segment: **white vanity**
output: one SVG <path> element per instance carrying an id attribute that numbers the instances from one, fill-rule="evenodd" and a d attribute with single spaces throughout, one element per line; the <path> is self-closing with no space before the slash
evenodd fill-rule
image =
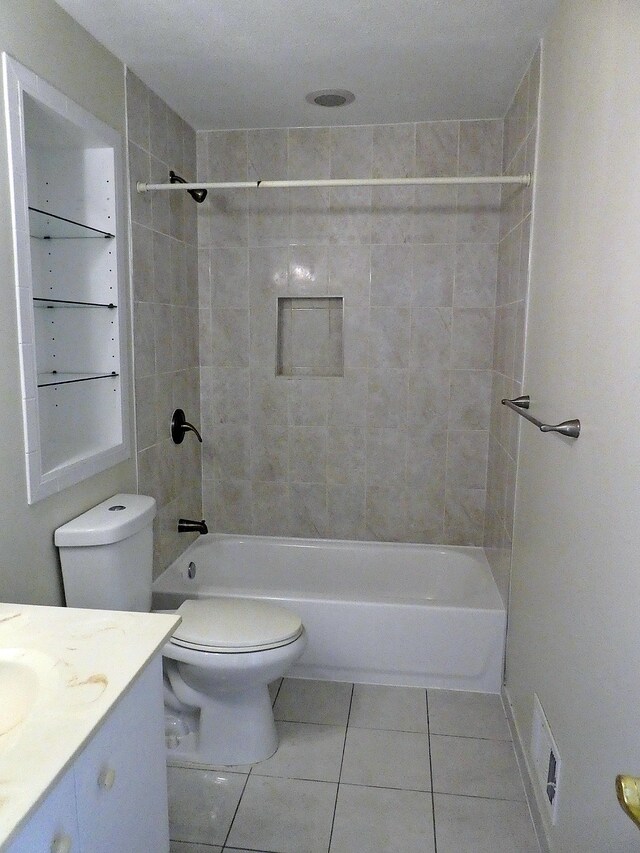
<path id="1" fill-rule="evenodd" d="M 169 849 L 161 660 L 160 651 L 180 620 L 172 615 L 86 610 L 6 604 L 0 604 L 0 850 L 4 853 L 166 853 Z"/>

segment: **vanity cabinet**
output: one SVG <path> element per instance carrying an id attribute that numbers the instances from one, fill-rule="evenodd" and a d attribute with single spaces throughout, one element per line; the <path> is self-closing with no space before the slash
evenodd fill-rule
<path id="1" fill-rule="evenodd" d="M 127 287 L 122 136 L 5 54 L 3 58 L 6 81 L 18 322 L 28 496 L 31 504 L 113 465 L 129 456 L 129 427 L 127 365 Z"/>
<path id="2" fill-rule="evenodd" d="M 34 815 L 15 840 L 7 848 L 7 853 L 70 853 L 80 850 L 78 832 L 74 774 L 72 768 L 56 783 Z"/>
<path id="3" fill-rule="evenodd" d="M 169 849 L 167 782 L 165 756 L 161 658 L 157 654 L 112 709 L 72 765 L 55 785 L 18 835 L 6 849 L 8 853 L 166 853 Z"/>

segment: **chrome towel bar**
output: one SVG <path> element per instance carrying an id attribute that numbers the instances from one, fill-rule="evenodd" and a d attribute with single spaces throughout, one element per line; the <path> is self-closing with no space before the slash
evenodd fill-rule
<path id="1" fill-rule="evenodd" d="M 534 424 L 543 432 L 557 432 L 568 437 L 575 438 L 579 437 L 581 425 L 579 419 L 573 419 L 565 421 L 556 425 L 544 424 L 526 411 L 530 405 L 530 395 L 524 395 L 513 399 L 502 399 L 501 403 L 516 412 L 524 418 Z"/>

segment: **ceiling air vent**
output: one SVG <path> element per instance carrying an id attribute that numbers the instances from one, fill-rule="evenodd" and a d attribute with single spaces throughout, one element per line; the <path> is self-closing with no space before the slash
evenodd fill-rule
<path id="1" fill-rule="evenodd" d="M 347 90 L 335 89 L 326 89 L 317 91 L 310 93 L 306 96 L 306 101 L 313 104 L 324 107 L 337 107 L 352 103 L 355 99 L 355 95 L 351 92 Z"/>

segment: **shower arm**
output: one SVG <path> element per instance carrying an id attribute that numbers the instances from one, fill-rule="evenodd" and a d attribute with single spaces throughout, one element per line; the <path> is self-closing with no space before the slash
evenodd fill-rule
<path id="1" fill-rule="evenodd" d="M 200 204 L 206 199 L 207 193 L 207 189 L 197 188 L 194 187 L 187 181 L 172 170 L 170 170 L 169 175 L 170 182 L 169 186 L 179 185 L 179 188 L 187 191 L 196 202 Z"/>

